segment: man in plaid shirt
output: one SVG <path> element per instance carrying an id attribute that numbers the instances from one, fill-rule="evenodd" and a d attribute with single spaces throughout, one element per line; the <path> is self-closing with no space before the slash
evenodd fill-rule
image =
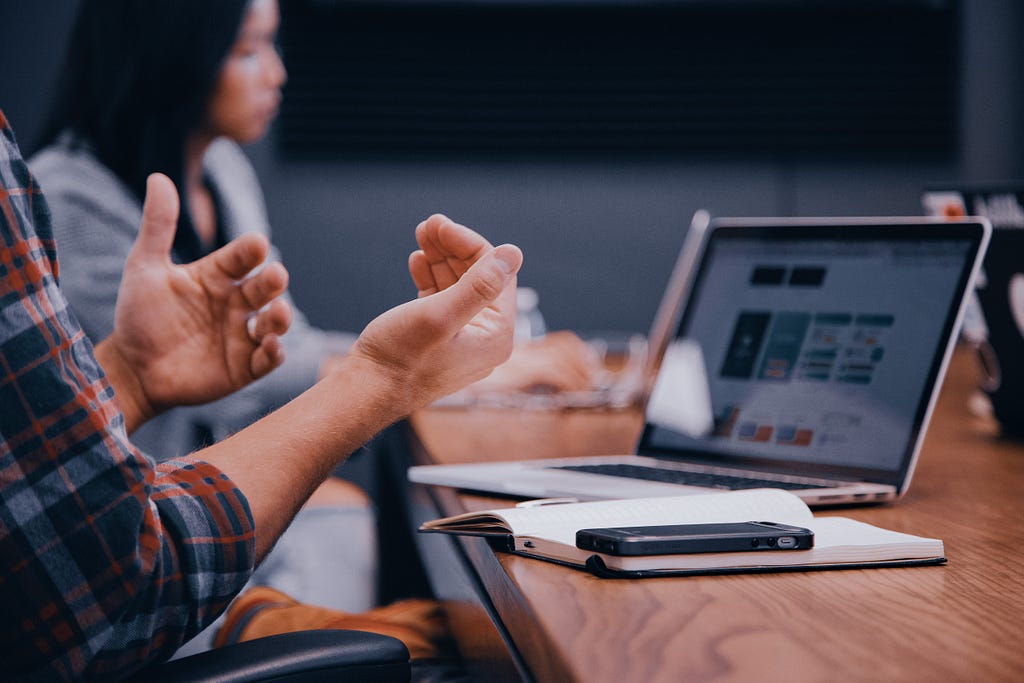
<path id="1" fill-rule="evenodd" d="M 0 607 L 0 678 L 32 680 L 120 678 L 167 657 L 223 610 L 308 496 L 337 464 L 383 427 L 431 401 L 485 376 L 511 352 L 516 274 L 523 257 L 511 244 L 495 248 L 474 232 L 437 214 L 419 225 L 409 267 L 420 296 L 372 321 L 338 369 L 291 403 L 235 435 L 186 459 L 159 464 L 130 445 L 128 435 L 146 419 L 174 405 L 201 403 L 224 395 L 273 370 L 283 359 L 281 341 L 291 314 L 278 297 L 286 288 L 287 274 L 278 263 L 255 271 L 269 249 L 264 238 L 247 235 L 192 265 L 172 265 L 169 256 L 179 204 L 172 184 L 162 176 L 150 177 L 140 235 L 125 267 L 112 336 L 94 347 L 82 332 L 59 290 L 57 256 L 45 200 L 22 160 L 5 117 L 0 113 Z"/>

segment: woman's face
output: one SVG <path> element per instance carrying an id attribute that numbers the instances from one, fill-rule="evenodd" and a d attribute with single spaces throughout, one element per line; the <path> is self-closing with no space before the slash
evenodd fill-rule
<path id="1" fill-rule="evenodd" d="M 207 109 L 207 125 L 212 136 L 226 136 L 240 143 L 254 142 L 264 134 L 277 113 L 281 97 L 281 88 L 285 82 L 287 75 L 275 44 L 279 21 L 278 0 L 251 0 L 236 40 L 223 65 Z"/>

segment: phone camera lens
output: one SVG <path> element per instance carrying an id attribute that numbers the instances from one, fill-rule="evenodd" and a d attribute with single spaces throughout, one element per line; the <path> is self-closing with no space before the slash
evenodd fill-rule
<path id="1" fill-rule="evenodd" d="M 755 548 L 759 547 L 760 541 L 756 538 L 755 538 L 751 540 L 751 546 Z"/>
<path id="2" fill-rule="evenodd" d="M 774 538 L 769 538 L 767 542 L 770 547 L 775 547 L 776 543 L 776 539 Z"/>

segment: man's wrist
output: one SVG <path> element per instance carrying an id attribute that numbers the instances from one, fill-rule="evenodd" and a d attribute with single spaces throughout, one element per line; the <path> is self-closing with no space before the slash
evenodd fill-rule
<path id="1" fill-rule="evenodd" d="M 113 334 L 95 346 L 95 355 L 113 388 L 125 419 L 126 428 L 129 434 L 154 416 L 156 411 L 149 400 L 142 384 L 137 375 L 122 353 Z"/>
<path id="2" fill-rule="evenodd" d="M 420 388 L 412 384 L 407 377 L 403 377 L 397 372 L 390 372 L 379 363 L 367 357 L 351 353 L 339 358 L 324 378 L 329 382 L 336 381 L 342 383 L 344 395 L 348 397 L 359 394 L 361 406 L 371 409 L 364 414 L 375 416 L 381 423 L 377 430 L 405 417 L 418 406 L 417 396 Z"/>

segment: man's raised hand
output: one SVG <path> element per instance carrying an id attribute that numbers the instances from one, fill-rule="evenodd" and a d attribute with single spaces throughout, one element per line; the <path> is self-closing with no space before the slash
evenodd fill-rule
<path id="1" fill-rule="evenodd" d="M 130 429 L 154 414 L 176 405 L 196 404 L 218 399 L 269 373 L 283 362 L 284 352 L 280 337 L 291 323 L 291 308 L 279 297 L 287 288 L 288 273 L 280 263 L 271 263 L 253 273 L 270 252 L 267 238 L 255 234 L 245 235 L 194 263 L 177 265 L 170 258 L 179 209 L 178 195 L 168 177 L 156 173 L 149 177 L 140 233 L 127 259 L 116 306 L 114 332 L 97 349 L 97 354 L 118 390 Z"/>

